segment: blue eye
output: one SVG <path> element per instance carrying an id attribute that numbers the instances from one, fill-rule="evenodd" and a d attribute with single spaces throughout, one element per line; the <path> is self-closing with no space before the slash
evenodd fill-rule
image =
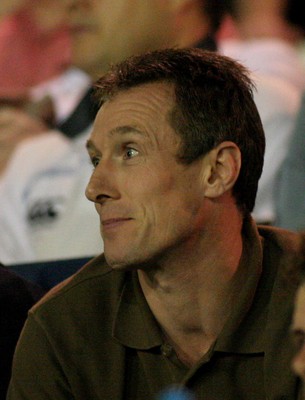
<path id="1" fill-rule="evenodd" d="M 132 148 L 127 148 L 126 147 L 125 152 L 124 158 L 127 159 L 129 159 L 134 157 L 138 155 L 139 153 L 138 151 Z"/>

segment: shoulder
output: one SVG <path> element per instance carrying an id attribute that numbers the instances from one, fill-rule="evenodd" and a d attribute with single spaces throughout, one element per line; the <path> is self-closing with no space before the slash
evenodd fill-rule
<path id="1" fill-rule="evenodd" d="M 282 253 L 286 253 L 290 254 L 301 255 L 302 253 L 302 246 L 304 235 L 301 233 L 296 232 L 276 227 L 262 226 L 262 225 L 258 227 L 259 233 L 264 239 L 265 246 L 269 246 L 269 247 L 279 251 Z"/>
<path id="2" fill-rule="evenodd" d="M 292 393 L 296 391 L 296 379 L 289 367 L 294 350 L 290 335 L 290 328 L 293 311 L 296 285 L 291 273 L 296 265 L 300 265 L 302 257 L 301 244 L 301 235 L 293 232 L 271 227 L 259 227 L 259 232 L 262 238 L 263 244 L 263 269 L 264 289 L 261 293 L 263 297 L 265 292 L 271 293 L 268 301 L 263 309 L 266 314 L 266 323 L 264 329 L 265 352 L 264 359 L 265 384 L 270 394 L 281 393 Z"/>
<path id="3" fill-rule="evenodd" d="M 275 273 L 277 277 L 275 281 L 278 285 L 279 288 L 284 288 L 285 292 L 290 292 L 294 293 L 299 279 L 299 275 L 305 267 L 305 245 L 305 234 L 301 232 L 296 232 L 274 227 L 267 227 L 259 226 L 259 233 L 263 239 L 264 257 L 264 266 L 270 271 L 276 271 Z"/>
<path id="4" fill-rule="evenodd" d="M 70 315 L 86 315 L 108 309 L 115 309 L 120 292 L 124 283 L 125 273 L 117 271 L 113 271 L 106 263 L 104 256 L 101 255 L 87 262 L 80 270 L 70 277 L 50 290 L 31 310 L 31 314 L 37 319 L 51 318 L 56 317 L 60 311 L 64 315 L 69 311 Z"/>

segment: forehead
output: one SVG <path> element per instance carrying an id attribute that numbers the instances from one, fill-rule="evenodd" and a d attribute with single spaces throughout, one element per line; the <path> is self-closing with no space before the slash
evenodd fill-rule
<path id="1" fill-rule="evenodd" d="M 138 107 L 142 107 L 150 109 L 153 111 L 154 108 L 159 108 L 158 105 L 162 106 L 166 105 L 166 111 L 172 108 L 174 104 L 175 95 L 174 90 L 174 85 L 170 83 L 166 82 L 154 82 L 139 85 L 125 90 L 119 91 L 113 98 L 108 101 L 106 101 L 102 108 L 105 109 L 110 107 L 113 109 L 128 105 Z"/>
<path id="2" fill-rule="evenodd" d="M 138 127 L 140 129 L 152 129 L 169 124 L 169 116 L 175 104 L 175 98 L 174 87 L 171 83 L 159 82 L 153 83 L 145 84 L 122 91 L 117 94 L 112 98 L 104 103 L 98 113 L 95 121 L 93 135 L 96 130 L 102 131 L 112 129 L 118 126 L 127 124 Z"/>

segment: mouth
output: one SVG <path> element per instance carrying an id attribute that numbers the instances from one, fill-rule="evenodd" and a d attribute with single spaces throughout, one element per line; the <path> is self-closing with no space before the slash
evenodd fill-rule
<path id="1" fill-rule="evenodd" d="M 107 230 L 119 227 L 120 226 L 127 222 L 133 220 L 130 218 L 112 218 L 104 220 L 101 223 L 103 230 Z"/>

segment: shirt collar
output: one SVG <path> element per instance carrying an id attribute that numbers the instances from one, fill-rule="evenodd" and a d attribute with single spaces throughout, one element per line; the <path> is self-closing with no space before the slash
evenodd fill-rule
<path id="1" fill-rule="evenodd" d="M 264 329 L 266 322 L 266 311 L 271 293 L 270 277 L 266 273 L 262 273 L 262 261 L 263 257 L 262 240 L 252 219 L 247 217 L 243 227 L 243 251 L 240 266 L 248 269 L 248 277 L 241 290 L 240 299 L 223 329 L 215 344 L 214 351 L 241 353 L 251 353 L 264 352 Z M 128 347 L 146 350 L 162 345 L 162 336 L 161 331 L 145 299 L 137 277 L 137 272 L 128 273 L 119 301 L 113 329 L 113 337 L 124 345 Z"/>
<path id="2" fill-rule="evenodd" d="M 162 344 L 162 339 L 161 332 L 155 319 L 146 301 L 138 280 L 136 271 L 128 274 L 119 301 L 116 316 L 114 321 L 113 334 L 114 338 L 124 345 L 131 348 L 135 348 L 143 350 L 147 350 Z"/>

